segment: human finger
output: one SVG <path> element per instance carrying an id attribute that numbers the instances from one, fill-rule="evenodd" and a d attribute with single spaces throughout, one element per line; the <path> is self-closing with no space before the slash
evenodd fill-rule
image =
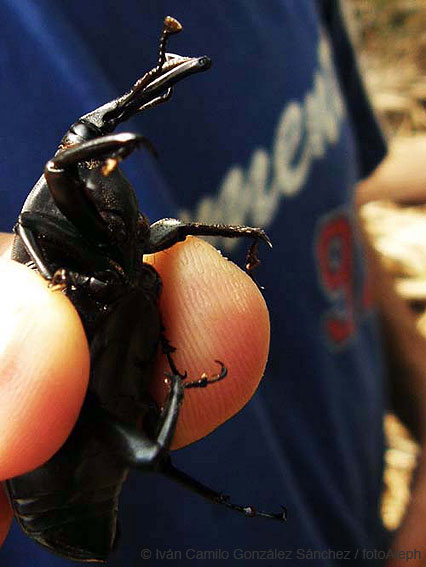
<path id="1" fill-rule="evenodd" d="M 4 233 L 0 233 L 0 257 L 9 258 L 13 240 L 13 236 L 12 234 Z"/>
<path id="2" fill-rule="evenodd" d="M 63 294 L 51 291 L 41 277 L 24 266 L 8 260 L 0 259 L 0 479 L 12 477 L 37 467 L 56 452 L 68 436 L 77 418 L 86 391 L 89 373 L 89 354 L 86 337 L 79 317 L 69 301 Z"/>
<path id="3" fill-rule="evenodd" d="M 227 378 L 203 389 L 187 389 L 172 448 L 179 448 L 205 436 L 240 410 L 253 395 L 264 372 L 269 348 L 269 319 L 267 307 L 261 293 L 250 277 L 203 240 L 196 238 L 187 238 L 185 242 L 165 251 L 146 258 L 160 274 L 163 282 L 163 292 L 160 302 L 161 312 L 167 338 L 176 349 L 173 356 L 179 370 L 188 372 L 187 381 L 199 378 L 204 372 L 211 376 L 221 370 L 215 360 L 222 360 L 228 371 Z M 154 393 L 158 400 L 163 400 L 167 392 L 164 382 L 164 372 L 170 371 L 165 357 L 160 355 L 157 367 Z"/>

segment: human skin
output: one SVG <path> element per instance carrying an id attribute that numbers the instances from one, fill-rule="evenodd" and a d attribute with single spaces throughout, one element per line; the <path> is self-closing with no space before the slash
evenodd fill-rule
<path id="1" fill-rule="evenodd" d="M 163 286 L 160 307 L 168 339 L 177 348 L 174 359 L 179 371 L 187 371 L 189 380 L 198 378 L 204 372 L 213 376 L 219 368 L 214 359 L 224 360 L 228 371 L 227 378 L 202 390 L 187 390 L 172 447 L 176 449 L 202 438 L 241 409 L 253 394 L 264 372 L 269 348 L 269 319 L 266 305 L 256 285 L 242 270 L 224 258 L 205 241 L 189 237 L 185 242 L 144 259 L 156 267 L 162 278 Z M 88 383 L 90 358 L 87 342 L 78 314 L 63 293 L 51 290 L 40 276 L 27 268 L 10 260 L 11 235 L 0 235 L 0 311 L 2 315 L 0 328 L 0 479 L 5 479 L 36 468 L 56 452 L 66 439 L 78 416 Z M 169 369 L 164 356 L 159 355 L 154 378 L 153 393 L 160 402 L 167 393 L 164 374 Z M 11 510 L 0 490 L 0 544 L 6 536 L 11 522 Z"/>

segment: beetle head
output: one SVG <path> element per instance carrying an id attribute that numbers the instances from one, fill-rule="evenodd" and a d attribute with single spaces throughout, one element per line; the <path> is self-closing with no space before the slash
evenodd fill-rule
<path id="1" fill-rule="evenodd" d="M 170 17 L 165 17 L 160 43 L 157 65 L 138 79 L 129 92 L 83 116 L 70 128 L 61 141 L 52 172 L 56 166 L 61 167 L 68 161 L 78 165 L 78 176 L 83 181 L 84 191 L 79 191 L 75 200 L 62 198 L 63 191 L 58 183 L 57 190 L 53 185 L 53 181 L 49 182 L 50 190 L 59 209 L 78 229 L 84 235 L 97 245 L 108 249 L 112 259 L 128 263 L 137 251 L 143 248 L 146 240 L 146 221 L 141 222 L 135 195 L 133 189 L 123 175 L 116 167 L 118 161 L 124 158 L 138 145 L 143 144 L 153 151 L 152 147 L 144 137 L 127 134 L 121 134 L 116 136 L 133 136 L 136 144 L 131 146 L 123 139 L 123 146 L 112 154 L 102 154 L 102 149 L 108 141 L 108 135 L 121 123 L 137 113 L 153 107 L 168 100 L 172 94 L 174 85 L 185 77 L 208 69 L 211 64 L 209 57 L 185 57 L 165 52 L 169 36 L 181 31 L 182 27 L 178 21 Z M 89 154 L 85 143 L 92 141 Z M 61 154 L 68 156 L 61 159 Z"/>

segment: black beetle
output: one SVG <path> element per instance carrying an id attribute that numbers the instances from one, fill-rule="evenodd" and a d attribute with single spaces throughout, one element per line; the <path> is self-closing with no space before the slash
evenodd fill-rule
<path id="1" fill-rule="evenodd" d="M 16 225 L 12 258 L 38 271 L 49 282 L 52 290 L 63 290 L 78 310 L 90 345 L 91 371 L 88 392 L 77 423 L 65 444 L 47 463 L 35 470 L 4 482 L 16 518 L 25 533 L 54 552 L 73 560 L 104 562 L 115 544 L 118 500 L 129 467 L 159 471 L 212 501 L 248 515 L 283 520 L 286 512 L 272 514 L 233 504 L 223 495 L 204 486 L 173 466 L 167 452 L 174 433 L 185 388 L 203 387 L 227 376 L 224 364 L 217 376 L 184 382 L 186 376 L 179 373 L 172 359 L 173 347 L 167 342 L 161 322 L 158 305 L 161 281 L 156 271 L 142 261 L 142 255 L 166 249 L 190 235 L 218 235 L 228 237 L 249 237 L 253 239 L 248 255 L 248 270 L 257 264 L 256 247 L 259 240 L 270 242 L 262 229 L 248 227 L 186 223 L 173 219 L 163 219 L 151 225 L 139 211 L 135 192 L 116 165 L 140 145 L 151 146 L 144 137 L 130 133 L 112 134 L 117 125 L 131 116 L 168 100 L 176 83 L 185 77 L 211 67 L 208 57 L 184 57 L 166 53 L 167 37 L 181 30 L 181 24 L 168 16 L 164 23 L 157 66 L 138 79 L 129 92 L 83 116 L 66 132 L 55 155 L 47 164 L 43 175 L 29 194 Z M 147 394 L 158 345 L 168 359 L 170 391 L 162 411 Z"/>

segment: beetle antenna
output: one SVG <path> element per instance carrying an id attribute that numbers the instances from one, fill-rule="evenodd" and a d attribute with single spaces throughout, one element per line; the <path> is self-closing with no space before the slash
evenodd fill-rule
<path id="1" fill-rule="evenodd" d="M 170 16 L 166 16 L 163 26 L 163 30 L 160 38 L 159 51 L 158 61 L 157 66 L 157 72 L 161 70 L 166 60 L 166 48 L 169 36 L 180 32 L 183 28 L 179 21 L 174 18 Z"/>

